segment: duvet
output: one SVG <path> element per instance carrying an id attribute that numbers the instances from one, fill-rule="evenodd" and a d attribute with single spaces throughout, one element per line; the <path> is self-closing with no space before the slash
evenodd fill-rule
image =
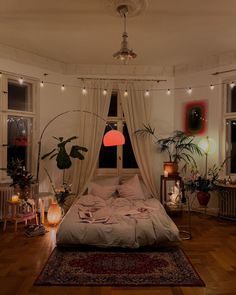
<path id="1" fill-rule="evenodd" d="M 141 246 L 157 244 L 168 241 L 175 241 L 179 240 L 179 232 L 175 224 L 170 218 L 161 204 L 157 199 L 153 198 L 145 200 L 130 200 L 126 198 L 118 197 L 112 197 L 105 201 L 97 196 L 89 195 L 85 195 L 78 199 L 73 205 L 64 217 L 57 231 L 57 245 L 62 246 L 85 245 L 91 245 L 101 247 L 120 247 L 137 248 Z"/>

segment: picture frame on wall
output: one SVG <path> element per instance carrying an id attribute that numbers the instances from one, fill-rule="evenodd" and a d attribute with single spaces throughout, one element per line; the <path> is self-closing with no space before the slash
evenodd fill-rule
<path id="1" fill-rule="evenodd" d="M 206 133 L 207 132 L 208 114 L 208 101 L 206 100 L 201 100 L 197 101 L 193 101 L 185 103 L 183 108 L 184 112 L 184 123 L 183 121 L 184 127 L 184 132 L 191 135 L 202 135 Z"/>

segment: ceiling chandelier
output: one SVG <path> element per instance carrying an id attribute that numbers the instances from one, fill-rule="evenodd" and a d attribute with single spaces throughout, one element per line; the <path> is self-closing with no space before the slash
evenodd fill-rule
<path id="1" fill-rule="evenodd" d="M 124 31 L 122 37 L 121 47 L 119 51 L 113 54 L 113 57 L 121 60 L 123 64 L 127 64 L 129 60 L 136 58 L 137 54 L 131 49 L 128 48 L 128 43 L 127 38 L 128 40 L 128 35 L 126 31 L 126 18 L 128 14 L 128 9 L 127 5 L 121 5 L 117 7 L 118 14 L 119 13 L 124 19 Z"/>

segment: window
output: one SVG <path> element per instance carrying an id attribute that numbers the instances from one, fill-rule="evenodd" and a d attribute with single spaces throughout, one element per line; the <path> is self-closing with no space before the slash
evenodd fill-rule
<path id="1" fill-rule="evenodd" d="M 226 157 L 230 157 L 229 161 L 227 161 L 226 170 L 226 174 L 236 174 L 236 87 L 232 87 L 231 82 L 232 81 L 226 81 L 225 84 L 225 104 L 224 111 L 225 109 L 224 116 L 225 136 L 226 140 L 225 151 Z"/>
<path id="2" fill-rule="evenodd" d="M 138 172 L 138 166 L 136 162 L 127 128 L 118 93 L 114 91 L 111 96 L 111 100 L 108 114 L 108 118 L 104 134 L 112 128 L 120 131 L 124 134 L 125 138 L 125 144 L 122 146 L 118 146 L 106 147 L 102 144 L 100 151 L 99 157 L 97 174 L 126 174 L 131 173 Z"/>
<path id="3" fill-rule="evenodd" d="M 19 83 L 18 79 L 13 76 L 3 75 L 1 78 L 1 84 L 0 109 L 0 157 L 1 163 L 0 167 L 6 167 L 12 159 L 20 159 L 29 171 L 34 172 L 34 164 L 33 157 L 36 146 L 35 145 L 36 141 L 34 139 L 36 135 L 35 132 L 36 110 L 36 95 L 37 87 L 35 81 L 28 79 L 23 81 L 23 83 Z M 8 178 L 5 172 L 1 171 L 0 177 L 1 181 Z"/>

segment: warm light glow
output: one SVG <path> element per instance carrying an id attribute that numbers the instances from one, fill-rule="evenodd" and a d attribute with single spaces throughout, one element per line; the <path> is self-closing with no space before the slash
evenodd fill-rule
<path id="1" fill-rule="evenodd" d="M 187 92 L 189 95 L 192 94 L 192 88 L 190 86 L 187 90 Z"/>
<path id="2" fill-rule="evenodd" d="M 166 95 L 170 95 L 171 94 L 171 90 L 169 88 L 166 93 L 168 94 Z"/>
<path id="3" fill-rule="evenodd" d="M 125 143 L 125 139 L 123 134 L 120 131 L 116 130 L 110 130 L 104 135 L 103 142 L 104 146 L 114 146 L 123 145 Z"/>
<path id="4" fill-rule="evenodd" d="M 210 86 L 210 90 L 214 90 L 215 87 L 212 83 Z"/>
<path id="5" fill-rule="evenodd" d="M 215 141 L 211 138 L 209 138 L 208 136 L 203 138 L 199 141 L 198 146 L 205 154 L 210 155 L 208 154 L 213 154 L 216 150 L 216 146 Z"/>
<path id="6" fill-rule="evenodd" d="M 87 89 L 84 87 L 83 86 L 82 93 L 83 95 L 87 95 Z"/>
<path id="7" fill-rule="evenodd" d="M 128 95 L 128 91 L 126 89 L 124 92 L 124 97 L 127 97 Z"/>
<path id="8" fill-rule="evenodd" d="M 164 177 L 168 177 L 168 171 L 164 170 Z"/>
<path id="9" fill-rule="evenodd" d="M 61 89 L 63 92 L 65 90 L 65 86 L 66 85 L 62 84 Z"/>
<path id="10" fill-rule="evenodd" d="M 150 95 L 150 91 L 149 90 L 145 90 L 144 96 L 147 97 L 151 96 Z"/>
<path id="11" fill-rule="evenodd" d="M 24 81 L 22 77 L 19 78 L 19 83 L 22 84 L 23 84 Z"/>
<path id="12" fill-rule="evenodd" d="M 17 195 L 13 195 L 11 198 L 11 202 L 17 203 L 18 201 L 19 203 L 19 196 Z"/>
<path id="13" fill-rule="evenodd" d="M 2 72 L 0 72 L 0 79 L 2 76 Z"/>
<path id="14" fill-rule="evenodd" d="M 106 96 L 107 94 L 107 89 L 104 89 L 103 91 L 103 95 Z"/>
<path id="15" fill-rule="evenodd" d="M 53 225 L 53 226 L 58 224 L 60 222 L 61 218 L 61 209 L 57 203 L 56 202 L 52 202 L 48 210 L 47 217 L 49 225 Z"/>
<path id="16" fill-rule="evenodd" d="M 41 88 L 44 87 L 44 82 L 42 81 L 41 80 L 40 85 Z"/>
<path id="17" fill-rule="evenodd" d="M 235 87 L 235 83 L 233 82 L 231 82 L 230 85 L 231 89 Z"/>

